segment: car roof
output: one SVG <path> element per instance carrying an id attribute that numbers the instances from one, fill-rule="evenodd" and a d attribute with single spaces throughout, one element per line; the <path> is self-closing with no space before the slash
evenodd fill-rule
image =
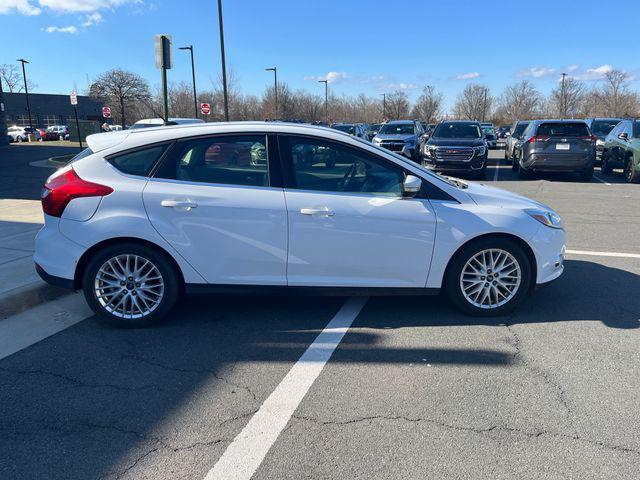
<path id="1" fill-rule="evenodd" d="M 470 123 L 475 124 L 479 124 L 479 122 L 475 120 L 464 120 L 457 119 L 453 120 L 444 120 L 438 123 L 444 124 L 445 123 L 463 123 L 468 124 Z"/>
<path id="2" fill-rule="evenodd" d="M 332 128 L 307 124 L 279 122 L 243 121 L 241 122 L 215 122 L 205 123 L 161 126 L 137 129 L 123 130 L 100 133 L 87 136 L 87 145 L 95 152 L 118 146 L 118 150 L 122 149 L 133 148 L 150 144 L 190 137 L 229 133 L 282 133 L 318 136 L 325 138 L 343 141 L 350 143 L 357 142 L 351 135 Z"/>
<path id="3" fill-rule="evenodd" d="M 394 120 L 386 123 L 387 125 L 394 124 L 402 124 L 411 123 L 415 123 L 415 121 L 413 120 Z"/>

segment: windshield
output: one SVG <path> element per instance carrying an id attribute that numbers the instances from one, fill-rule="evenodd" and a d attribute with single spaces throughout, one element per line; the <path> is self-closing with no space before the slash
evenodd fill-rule
<path id="1" fill-rule="evenodd" d="M 474 123 L 457 123 L 442 123 L 437 126 L 433 135 L 434 138 L 464 138 L 473 139 L 482 137 L 478 124 Z"/>
<path id="2" fill-rule="evenodd" d="M 414 125 L 411 123 L 398 123 L 396 124 L 386 124 L 382 126 L 379 132 L 380 134 L 395 135 L 412 135 L 415 133 L 414 129 Z"/>
<path id="3" fill-rule="evenodd" d="M 353 135 L 355 134 L 355 127 L 352 125 L 335 125 L 331 128 Z"/>
<path id="4" fill-rule="evenodd" d="M 611 120 L 594 120 L 591 126 L 591 129 L 594 135 L 601 136 L 599 137 L 604 137 L 609 134 L 612 129 L 622 120 L 619 119 L 615 119 Z"/>
<path id="5" fill-rule="evenodd" d="M 493 134 L 494 132 L 493 128 L 491 127 L 483 127 L 483 133 L 486 134 Z"/>

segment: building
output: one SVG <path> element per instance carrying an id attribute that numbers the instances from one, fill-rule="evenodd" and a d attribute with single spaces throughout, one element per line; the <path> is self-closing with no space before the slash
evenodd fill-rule
<path id="1" fill-rule="evenodd" d="M 75 120 L 73 107 L 70 102 L 69 95 L 29 93 L 29 101 L 33 126 L 44 128 L 55 125 L 71 125 Z M 7 125 L 29 126 L 29 117 L 24 93 L 10 93 L 4 92 L 5 120 Z M 77 109 L 79 120 L 90 120 L 104 122 L 102 115 L 102 103 L 94 98 L 79 95 Z"/>

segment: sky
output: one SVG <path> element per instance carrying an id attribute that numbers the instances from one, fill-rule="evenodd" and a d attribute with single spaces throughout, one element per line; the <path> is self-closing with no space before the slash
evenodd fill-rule
<path id="1" fill-rule="evenodd" d="M 261 94 L 273 81 L 272 73 L 263 68 L 277 66 L 279 80 L 294 88 L 324 94 L 324 86 L 317 81 L 328 78 L 332 93 L 354 95 L 363 93 L 374 96 L 402 89 L 414 100 L 425 85 L 432 85 L 445 95 L 445 110 L 449 112 L 458 93 L 470 82 L 484 84 L 497 96 L 506 86 L 527 78 L 545 95 L 556 85 L 562 71 L 590 84 L 598 81 L 609 68 L 624 70 L 630 75 L 632 88 L 640 89 L 640 58 L 637 54 L 636 25 L 640 14 L 640 1 L 622 0 L 615 3 L 615 25 L 604 22 L 608 8 L 602 0 L 538 0 L 531 2 L 460 0 L 223 0 L 223 7 L 227 68 L 232 70 L 242 93 Z M 16 58 L 28 59 L 27 76 L 37 84 L 37 93 L 85 92 L 89 81 L 104 71 L 117 67 L 143 75 L 155 89 L 160 83 L 160 72 L 154 67 L 153 40 L 155 34 L 170 34 L 175 47 L 193 44 L 198 88 L 212 89 L 220 73 L 220 50 L 216 0 L 0 0 L 0 64 L 15 63 Z M 174 68 L 168 72 L 169 82 L 191 81 L 189 52 L 174 49 Z"/>

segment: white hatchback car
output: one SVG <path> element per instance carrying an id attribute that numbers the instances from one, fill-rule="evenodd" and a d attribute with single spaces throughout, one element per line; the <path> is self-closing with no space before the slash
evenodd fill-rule
<path id="1" fill-rule="evenodd" d="M 463 312 L 479 315 L 502 315 L 521 303 L 536 284 L 544 284 L 562 275 L 566 234 L 558 214 L 542 204 L 502 190 L 436 175 L 399 155 L 336 130 L 295 124 L 253 122 L 191 125 L 133 130 L 88 136 L 88 148 L 47 180 L 41 195 L 46 224 L 36 236 L 35 267 L 45 281 L 74 289 L 83 289 L 88 303 L 101 318 L 118 326 L 135 327 L 152 324 L 170 312 L 180 292 L 270 292 L 277 290 L 349 294 L 433 294 L 443 289 Z"/>

